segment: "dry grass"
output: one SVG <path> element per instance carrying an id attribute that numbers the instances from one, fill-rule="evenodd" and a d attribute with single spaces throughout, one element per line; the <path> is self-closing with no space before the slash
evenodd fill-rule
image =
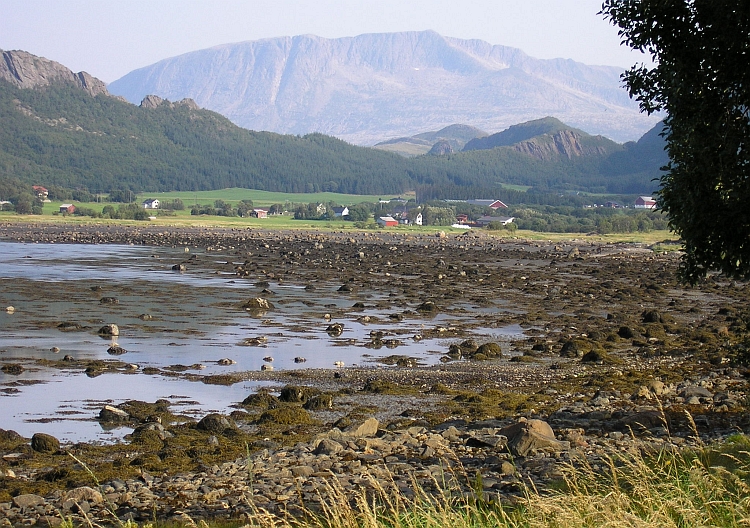
<path id="1" fill-rule="evenodd" d="M 324 503 L 320 511 L 306 510 L 307 519 L 289 518 L 258 510 L 249 522 L 249 526 L 283 528 L 473 528 L 506 527 L 510 528 L 627 527 L 750 527 L 750 489 L 747 478 L 750 467 L 750 440 L 739 436 L 719 446 L 686 452 L 665 450 L 650 455 L 639 452 L 602 458 L 599 465 L 584 463 L 566 467 L 564 483 L 557 491 L 541 492 L 530 487 L 510 506 L 485 495 L 462 494 L 437 482 L 414 482 L 408 493 L 399 490 L 395 483 L 373 478 L 360 490 L 353 492 L 338 488 L 335 478 L 327 491 L 331 499 Z"/>

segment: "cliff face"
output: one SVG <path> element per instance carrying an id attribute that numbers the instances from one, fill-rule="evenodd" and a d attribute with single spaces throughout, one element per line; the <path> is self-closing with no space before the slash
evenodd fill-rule
<path id="1" fill-rule="evenodd" d="M 21 88 L 32 88 L 49 85 L 55 83 L 72 83 L 93 96 L 100 94 L 110 95 L 105 83 L 85 72 L 75 73 L 59 63 L 21 51 L 2 51 L 2 60 L 0 60 L 0 79 L 4 79 Z"/>
<path id="2" fill-rule="evenodd" d="M 332 40 L 309 35 L 268 39 L 220 46 L 178 56 L 132 72 L 109 85 L 109 90 L 137 104 L 149 93 L 171 100 L 192 97 L 200 106 L 221 113 L 245 128 L 295 134 L 323 132 L 354 143 L 371 145 L 389 138 L 411 136 L 420 131 L 439 129 L 450 123 L 463 123 L 489 131 L 502 130 L 514 124 L 552 115 L 575 127 L 621 141 L 638 138 L 658 120 L 658 116 L 644 116 L 621 86 L 619 67 L 589 66 L 569 60 L 536 60 L 520 50 L 479 41 L 444 37 L 431 31 L 363 35 Z"/>

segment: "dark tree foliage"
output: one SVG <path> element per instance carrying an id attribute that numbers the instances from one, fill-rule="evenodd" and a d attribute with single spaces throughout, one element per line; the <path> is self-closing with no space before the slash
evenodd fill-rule
<path id="1" fill-rule="evenodd" d="M 722 0 L 606 0 L 601 8 L 604 16 L 618 26 L 624 43 L 651 56 L 656 66 L 637 65 L 622 75 L 631 96 L 638 100 L 643 111 L 650 113 L 666 110 L 665 134 L 670 161 L 662 178 L 658 198 L 658 206 L 669 215 L 671 228 L 682 237 L 686 248 L 679 275 L 686 282 L 695 283 L 714 268 L 734 278 L 750 278 L 750 132 L 750 1 Z"/>

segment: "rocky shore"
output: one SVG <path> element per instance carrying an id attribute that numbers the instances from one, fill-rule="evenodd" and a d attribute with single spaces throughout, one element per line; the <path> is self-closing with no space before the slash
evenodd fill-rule
<path id="1" fill-rule="evenodd" d="M 333 318 L 358 317 L 358 305 L 375 305 L 390 313 L 391 335 L 371 335 L 372 347 L 403 339 L 398 326 L 404 320 L 424 318 L 422 338 L 453 340 L 440 365 L 424 367 L 394 353 L 394 368 L 347 368 L 233 373 L 226 381 L 263 380 L 276 383 L 273 389 L 249 394 L 231 415 L 210 415 L 196 421 L 179 415 L 164 402 L 126 402 L 98 415 L 101 421 L 121 420 L 135 429 L 124 443 L 109 446 L 56 444 L 54 438 L 22 438 L 11 431 L 0 431 L 0 526 L 57 525 L 64 519 L 110 523 L 116 519 L 195 521 L 199 519 L 241 519 L 258 509 L 295 514 L 316 508 L 339 489 L 368 492 L 393 487 L 413 495 L 416 481 L 424 490 L 448 489 L 457 494 L 482 493 L 487 498 L 510 502 L 529 484 L 541 489 L 560 478 L 566 467 L 586 461 L 596 467 L 610 454 L 678 449 L 749 431 L 747 345 L 750 298 L 748 284 L 713 276 L 694 288 L 683 287 L 674 280 L 679 254 L 637 244 L 600 244 L 581 239 L 563 243 L 534 242 L 472 234 L 270 232 L 232 229 L 12 224 L 0 225 L 0 240 L 48 243 L 108 243 L 202 248 L 216 257 L 200 260 L 186 253 L 183 272 L 226 272 L 248 281 L 280 280 L 306 286 L 339 283 L 353 306 Z M 475 340 L 473 328 L 519 324 L 525 331 L 508 349 Z M 431 323 L 434 314 L 470 314 L 475 322 L 458 327 Z M 92 368 L 83 361 L 75 368 Z"/>

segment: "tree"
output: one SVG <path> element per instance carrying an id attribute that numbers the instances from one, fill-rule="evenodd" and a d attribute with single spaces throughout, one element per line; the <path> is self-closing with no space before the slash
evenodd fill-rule
<path id="1" fill-rule="evenodd" d="M 624 43 L 651 56 L 656 66 L 636 65 L 622 76 L 632 98 L 637 99 L 643 112 L 666 111 L 664 134 L 670 160 L 660 180 L 661 186 L 657 196 L 657 206 L 668 214 L 670 227 L 683 239 L 685 251 L 678 274 L 683 281 L 694 284 L 714 268 L 733 278 L 750 278 L 750 143 L 750 67 L 750 2 L 722 0 L 604 0 L 601 13 L 620 29 L 619 33 Z"/>

